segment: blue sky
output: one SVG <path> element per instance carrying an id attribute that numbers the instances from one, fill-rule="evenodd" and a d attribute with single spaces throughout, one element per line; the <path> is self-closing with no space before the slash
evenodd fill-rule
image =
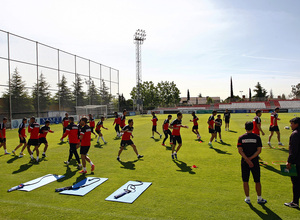
<path id="1" fill-rule="evenodd" d="M 300 15 L 300 0 L 184 0 L 157 0 L 149 1 L 127 0 L 112 0 L 108 1 L 98 0 L 81 1 L 77 0 L 27 1 L 15 0 L 7 1 L 1 0 L 0 29 L 8 31 L 99 62 L 114 67 L 120 71 L 120 92 L 124 94 L 126 98 L 130 98 L 129 93 L 136 82 L 135 63 L 135 46 L 133 42 L 133 33 L 140 28 L 146 30 L 147 38 L 142 47 L 142 81 L 152 81 L 156 83 L 162 80 L 175 81 L 181 92 L 184 97 L 188 88 L 192 97 L 200 93 L 204 96 L 220 96 L 223 100 L 230 95 L 230 76 L 233 77 L 235 95 L 241 95 L 240 91 L 247 96 L 249 88 L 253 89 L 258 81 L 268 92 L 272 89 L 275 96 L 283 94 L 288 95 L 291 91 L 291 85 L 300 83 L 300 31 L 299 27 Z"/>

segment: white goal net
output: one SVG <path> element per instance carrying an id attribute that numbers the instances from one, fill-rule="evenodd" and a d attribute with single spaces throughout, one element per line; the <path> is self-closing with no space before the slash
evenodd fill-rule
<path id="1" fill-rule="evenodd" d="M 84 106 L 77 106 L 76 109 L 76 113 L 79 117 L 79 119 L 80 119 L 85 116 L 88 117 L 89 114 L 92 114 L 94 118 L 98 118 L 98 119 L 103 116 L 106 117 L 107 115 L 107 105 L 88 105 Z"/>

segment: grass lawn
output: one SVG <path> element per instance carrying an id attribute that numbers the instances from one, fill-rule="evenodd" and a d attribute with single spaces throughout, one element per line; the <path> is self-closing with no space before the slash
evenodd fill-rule
<path id="1" fill-rule="evenodd" d="M 146 219 L 300 219 L 300 210 L 286 207 L 282 204 L 292 201 L 292 185 L 289 177 L 280 175 L 279 161 L 286 161 L 288 156 L 288 141 L 292 130 L 285 130 L 294 114 L 279 113 L 279 124 L 284 148 L 278 148 L 276 134 L 272 137 L 273 150 L 267 146 L 268 131 L 270 114 L 263 113 L 262 118 L 262 127 L 266 134 L 262 139 L 264 147 L 260 156 L 267 165 L 261 166 L 262 197 L 268 200 L 267 205 L 257 205 L 254 181 L 250 176 L 250 194 L 252 205 L 247 205 L 244 201 L 240 167 L 240 158 L 236 145 L 238 137 L 244 133 L 244 122 L 253 120 L 254 114 L 232 114 L 230 126 L 231 132 L 225 131 L 222 125 L 223 145 L 219 142 L 213 143 L 214 149 L 209 149 L 208 142 L 210 137 L 206 123 L 209 115 L 199 115 L 199 129 L 203 142 L 199 143 L 196 139 L 196 135 L 191 132 L 192 123 L 188 120 L 192 119 L 192 115 L 183 115 L 183 125 L 189 125 L 189 129 L 181 129 L 183 145 L 178 154 L 178 160 L 172 160 L 169 141 L 166 142 L 167 147 L 162 146 L 158 135 L 151 139 L 151 132 L 152 124 L 150 115 L 128 117 L 134 119 L 134 141 L 140 154 L 145 156 L 139 161 L 130 146 L 121 155 L 122 163 L 116 160 L 120 140 L 115 140 L 115 132 L 113 126 L 113 119 L 106 120 L 103 125 L 110 130 L 103 130 L 104 137 L 108 144 L 99 146 L 94 137 L 89 154 L 96 167 L 93 175 L 88 164 L 88 176 L 105 177 L 110 179 L 83 197 L 62 195 L 55 193 L 53 189 L 71 185 L 83 179 L 76 168 L 75 161 L 68 167 L 62 162 L 68 159 L 69 143 L 60 143 L 62 125 L 50 125 L 55 134 L 49 133 L 47 137 L 49 144 L 46 158 L 39 163 L 30 163 L 28 152 L 22 159 L 11 155 L 3 155 L 3 149 L 0 149 L 1 174 L 0 179 L 0 219 Z M 133 204 L 104 201 L 108 196 L 129 180 L 139 180 L 153 183 Z M 65 178 L 29 192 L 17 191 L 6 193 L 9 188 L 50 173 L 55 174 L 65 174 Z M 7 148 L 10 153 L 19 142 L 16 130 L 7 130 Z M 161 126 L 167 115 L 158 115 L 158 130 L 162 133 Z M 198 168 L 191 168 L 194 164 Z"/>

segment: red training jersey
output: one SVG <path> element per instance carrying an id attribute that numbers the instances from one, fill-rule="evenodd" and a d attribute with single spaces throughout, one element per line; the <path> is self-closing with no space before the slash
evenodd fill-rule
<path id="1" fill-rule="evenodd" d="M 64 117 L 63 120 L 63 127 L 67 127 L 69 123 L 69 118 L 68 117 Z"/>
<path id="2" fill-rule="evenodd" d="M 278 118 L 278 114 L 276 112 L 272 112 L 271 115 L 270 121 L 271 119 L 270 124 L 270 126 L 278 126 L 277 122 Z M 275 123 L 274 121 L 275 118 Z"/>
<path id="3" fill-rule="evenodd" d="M 261 125 L 261 121 L 260 117 L 256 116 L 255 118 L 254 116 L 253 123 L 253 129 L 252 133 L 259 135 L 260 135 L 260 131 L 258 127 L 258 125 Z"/>
<path id="4" fill-rule="evenodd" d="M 169 121 L 170 120 L 166 119 L 163 124 L 163 129 L 164 131 L 169 129 Z"/>
<path id="5" fill-rule="evenodd" d="M 46 138 L 46 137 L 48 133 L 49 132 L 53 132 L 49 129 L 51 128 L 49 127 L 45 125 L 46 126 L 41 127 L 40 131 L 39 138 Z"/>
<path id="6" fill-rule="evenodd" d="M 63 136 L 62 138 L 65 138 L 67 135 L 69 138 L 69 143 L 72 144 L 78 144 L 80 141 L 78 135 L 79 128 L 76 124 L 72 123 L 70 123 L 66 129 L 66 131 Z"/>
<path id="7" fill-rule="evenodd" d="M 0 125 L 0 129 L 2 132 L 2 136 L 0 131 L 0 138 L 6 138 L 6 127 L 4 123 L 1 123 Z"/>
<path id="8" fill-rule="evenodd" d="M 96 129 L 98 131 L 100 131 L 103 126 L 103 121 L 100 120 L 97 124 Z"/>
<path id="9" fill-rule="evenodd" d="M 215 119 L 214 121 L 214 117 L 215 116 L 211 115 L 208 120 L 209 126 L 209 128 L 214 129 Z"/>
<path id="10" fill-rule="evenodd" d="M 95 127 L 95 122 L 93 118 L 90 118 L 89 121 L 90 127 L 93 128 Z"/>
<path id="11" fill-rule="evenodd" d="M 122 129 L 126 124 L 125 123 L 126 116 L 124 115 L 123 115 L 122 116 L 120 119 L 120 125 Z"/>
<path id="12" fill-rule="evenodd" d="M 172 135 L 176 136 L 180 136 L 181 121 L 182 120 L 174 119 L 176 120 L 172 121 L 170 125 L 174 127 L 173 128 Z"/>
<path id="13" fill-rule="evenodd" d="M 116 116 L 114 121 L 113 126 L 115 124 L 120 125 L 121 121 L 121 118 L 118 116 Z"/>
<path id="14" fill-rule="evenodd" d="M 40 125 L 37 123 L 35 122 L 31 124 L 28 126 L 28 133 L 30 133 L 30 139 L 39 139 Z"/>
<path id="15" fill-rule="evenodd" d="M 22 122 L 19 126 L 18 132 L 19 136 L 20 137 L 24 137 L 22 138 L 26 137 L 26 125 Z"/>
<path id="16" fill-rule="evenodd" d="M 122 140 L 130 140 L 132 132 L 133 132 L 133 127 L 131 127 L 128 125 L 127 125 L 122 128 L 122 132 L 123 130 L 124 132 L 122 136 Z"/>
<path id="17" fill-rule="evenodd" d="M 81 146 L 90 146 L 91 144 L 91 128 L 87 125 L 85 125 L 85 126 L 81 128 L 80 132 L 80 136 L 81 135 L 84 137 L 81 140 Z"/>
<path id="18" fill-rule="evenodd" d="M 193 118 L 193 122 L 194 126 L 197 126 L 198 124 L 197 120 L 198 121 L 199 120 L 197 116 L 194 116 Z"/>
<path id="19" fill-rule="evenodd" d="M 152 116 L 154 117 L 150 120 L 153 122 L 153 126 L 157 126 L 157 122 L 158 120 L 156 116 Z"/>

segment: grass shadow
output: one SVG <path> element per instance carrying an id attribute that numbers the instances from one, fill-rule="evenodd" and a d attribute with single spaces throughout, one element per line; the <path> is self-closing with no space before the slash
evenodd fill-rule
<path id="1" fill-rule="evenodd" d="M 12 172 L 12 174 L 16 174 L 27 170 L 34 165 L 34 162 L 29 161 L 31 162 L 24 164 L 20 166 L 18 170 Z"/>
<path id="2" fill-rule="evenodd" d="M 158 140 L 158 138 L 154 138 L 150 137 L 156 142 L 160 141 L 160 137 Z"/>
<path id="3" fill-rule="evenodd" d="M 222 154 L 232 155 L 232 153 L 228 153 L 227 151 L 224 151 L 220 149 L 213 147 L 214 148 L 210 148 L 216 151 L 217 153 Z"/>
<path id="4" fill-rule="evenodd" d="M 13 155 L 14 157 L 8 160 L 7 163 L 12 163 L 19 158 L 17 155 Z"/>
<path id="5" fill-rule="evenodd" d="M 262 164 L 260 161 L 261 167 L 262 167 L 268 170 L 278 174 L 282 175 L 281 171 L 279 170 L 278 170 L 272 166 L 266 164 Z"/>
<path id="6" fill-rule="evenodd" d="M 227 143 L 223 141 L 224 142 L 217 142 L 220 143 L 222 145 L 228 146 L 232 146 L 232 145 Z"/>
<path id="7" fill-rule="evenodd" d="M 100 145 L 102 144 L 98 143 L 93 146 L 96 148 L 104 148 L 102 146 L 105 144 Z"/>
<path id="8" fill-rule="evenodd" d="M 289 153 L 289 149 L 283 148 L 277 148 L 279 149 L 275 149 L 283 152 Z"/>
<path id="9" fill-rule="evenodd" d="M 120 137 L 116 137 L 112 140 L 120 140 L 122 138 Z"/>
<path id="10" fill-rule="evenodd" d="M 63 145 L 68 143 L 69 142 L 65 142 L 61 141 L 62 142 L 57 143 L 57 145 Z"/>
<path id="11" fill-rule="evenodd" d="M 261 205 L 261 207 L 267 212 L 265 213 L 264 213 L 256 208 L 251 204 L 248 204 L 251 210 L 253 211 L 262 219 L 279 220 L 283 219 L 275 213 L 266 206 L 265 205 Z"/>
<path id="12" fill-rule="evenodd" d="M 237 133 L 237 131 L 232 130 L 228 130 L 228 132 Z"/>
<path id="13" fill-rule="evenodd" d="M 191 166 L 188 166 L 185 162 L 178 160 L 173 160 L 173 162 L 181 169 L 176 171 L 183 172 L 188 172 L 190 174 L 197 174 L 192 170 Z"/>
<path id="14" fill-rule="evenodd" d="M 170 150 L 171 151 L 172 150 L 172 146 L 165 146 L 166 150 Z"/>
<path id="15" fill-rule="evenodd" d="M 78 171 L 77 169 L 73 171 L 71 169 L 68 165 L 66 168 L 66 171 L 64 175 L 63 173 L 64 177 L 65 178 L 58 179 L 57 182 L 62 182 L 73 177 Z"/>
<path id="16" fill-rule="evenodd" d="M 120 163 L 123 167 L 119 167 L 125 169 L 133 170 L 137 169 L 135 167 L 135 163 L 139 160 L 136 160 L 132 161 L 126 161 L 128 162 L 119 161 Z"/>

